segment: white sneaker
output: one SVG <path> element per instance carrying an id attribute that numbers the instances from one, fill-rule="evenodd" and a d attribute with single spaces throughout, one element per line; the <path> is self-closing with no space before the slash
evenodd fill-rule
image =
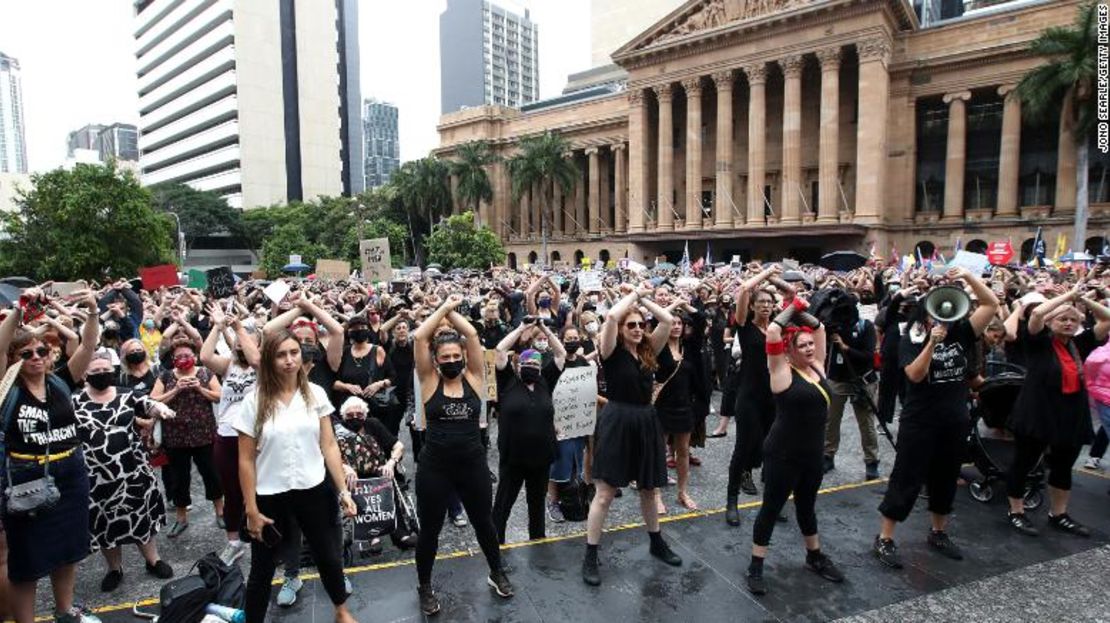
<path id="1" fill-rule="evenodd" d="M 1089 457 L 1083 466 L 1084 469 L 1098 471 L 1102 470 L 1100 457 Z"/>
<path id="2" fill-rule="evenodd" d="M 353 594 L 353 587 L 351 582 L 349 578 L 344 574 L 344 584 L 345 594 L 349 596 L 349 595 Z"/>
<path id="3" fill-rule="evenodd" d="M 231 566 L 246 553 L 248 547 L 247 543 L 239 541 L 240 542 L 233 543 L 229 542 L 225 547 L 219 556 L 220 558 L 226 565 Z"/>
<path id="4" fill-rule="evenodd" d="M 303 587 L 303 581 L 298 577 L 294 578 L 286 578 L 279 592 L 277 599 L 277 605 L 283 607 L 289 607 L 296 603 L 298 591 Z"/>
<path id="5" fill-rule="evenodd" d="M 468 524 L 465 513 L 461 513 L 451 519 L 454 526 L 458 528 L 465 528 Z"/>

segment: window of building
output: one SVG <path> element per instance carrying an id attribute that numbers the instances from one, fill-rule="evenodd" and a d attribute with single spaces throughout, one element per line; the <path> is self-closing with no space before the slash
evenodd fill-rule
<path id="1" fill-rule="evenodd" d="M 1001 145 L 1002 117 L 1003 103 L 995 88 L 974 92 L 971 100 L 967 104 L 967 122 L 964 206 L 967 210 L 989 209 L 997 206 L 998 168 Z"/>
<path id="2" fill-rule="evenodd" d="M 917 149 L 915 195 L 915 210 L 920 213 L 939 212 L 943 210 L 944 181 L 946 156 L 948 117 L 948 105 L 944 103 L 941 96 L 917 99 L 916 106 L 916 143 Z"/>

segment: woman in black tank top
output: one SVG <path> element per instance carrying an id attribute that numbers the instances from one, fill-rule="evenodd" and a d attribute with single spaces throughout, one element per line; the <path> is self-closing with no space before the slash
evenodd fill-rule
<path id="1" fill-rule="evenodd" d="M 426 616 L 435 615 L 441 607 L 431 585 L 431 575 L 450 495 L 456 493 L 470 519 L 490 569 L 487 583 L 502 598 L 513 596 L 513 589 L 501 566 L 498 541 L 492 517 L 492 487 L 481 435 L 484 368 L 483 350 L 475 328 L 455 308 L 464 300 L 457 294 L 449 297 L 415 332 L 414 357 L 424 411 L 426 431 L 415 478 L 417 509 L 421 530 L 416 551 L 420 606 Z"/>
<path id="2" fill-rule="evenodd" d="M 842 582 L 844 577 L 828 557 L 821 552 L 814 506 L 823 475 L 823 454 L 825 423 L 827 418 L 830 392 L 824 373 L 826 337 L 824 328 L 816 318 L 804 311 L 806 305 L 800 301 L 792 301 L 766 329 L 766 349 L 769 383 L 776 414 L 763 446 L 765 483 L 763 500 L 753 528 L 752 556 L 747 575 L 748 588 L 753 594 L 762 595 L 767 591 L 763 575 L 763 563 L 775 523 L 789 497 L 793 493 L 798 523 L 806 544 L 806 567 L 829 581 Z M 799 326 L 785 326 L 794 320 Z"/>

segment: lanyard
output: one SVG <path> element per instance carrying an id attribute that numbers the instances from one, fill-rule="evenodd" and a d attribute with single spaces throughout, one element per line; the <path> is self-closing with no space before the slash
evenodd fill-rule
<path id="1" fill-rule="evenodd" d="M 806 382 L 810 384 L 819 391 L 826 401 L 827 407 L 831 406 L 831 401 L 828 394 L 822 385 L 818 382 L 811 381 L 800 369 L 792 365 L 791 368 L 796 371 L 801 378 Z"/>

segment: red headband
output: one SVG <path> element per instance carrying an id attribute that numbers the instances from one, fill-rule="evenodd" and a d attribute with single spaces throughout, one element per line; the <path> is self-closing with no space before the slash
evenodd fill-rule
<path id="1" fill-rule="evenodd" d="M 792 345 L 794 340 L 799 333 L 811 334 L 814 333 L 812 328 L 805 326 L 788 326 L 785 330 L 785 337 L 787 342 Z"/>
<path id="2" fill-rule="evenodd" d="M 318 335 L 319 331 L 318 325 L 314 322 L 306 318 L 299 318 L 291 324 L 290 329 L 293 330 L 304 327 L 310 328 L 314 333 Z"/>

